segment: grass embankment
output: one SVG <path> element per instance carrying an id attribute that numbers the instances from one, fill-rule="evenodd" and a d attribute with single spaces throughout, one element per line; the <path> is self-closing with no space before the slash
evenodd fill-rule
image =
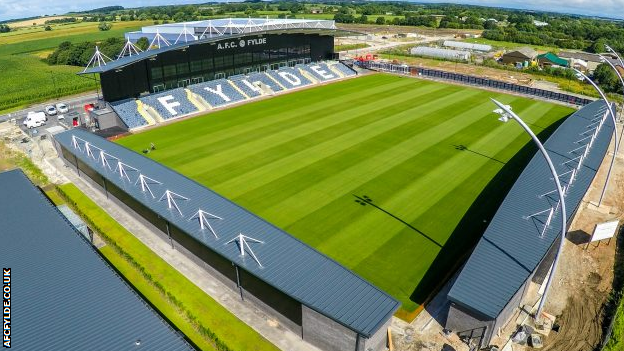
<path id="1" fill-rule="evenodd" d="M 497 122 L 490 96 L 510 105 L 539 132 L 572 112 L 570 108 L 520 97 L 460 86 L 382 74 L 377 74 L 326 85 L 247 104 L 174 123 L 120 139 L 119 143 L 139 152 L 153 141 L 159 148 L 148 156 L 209 187 L 278 226 L 336 260 L 400 300 L 406 312 L 414 311 L 427 295 L 412 295 L 426 275 L 436 274 L 439 281 L 458 263 L 459 255 L 438 255 L 447 244 L 462 253 L 467 253 L 482 233 L 474 228 L 484 225 L 480 216 L 477 225 L 464 228 L 449 241 L 461 220 L 490 181 L 530 139 L 516 125 Z M 426 283 L 418 291 L 432 291 L 436 284 Z M 363 207 L 358 197 L 368 196 L 371 202 Z M 505 192 L 509 184 L 497 184 L 499 192 Z M 496 205 L 490 202 L 483 206 L 492 211 Z"/>
<path id="2" fill-rule="evenodd" d="M 112 37 L 122 37 L 125 32 L 137 29 L 150 22 L 135 22 L 115 22 L 112 30 L 106 31 L 99 31 L 96 23 L 83 23 L 64 26 L 59 26 L 58 30 L 46 31 L 21 31 L 5 33 L 0 35 L 0 66 L 2 73 L 2 84 L 0 84 L 0 114 L 9 112 L 37 102 L 87 91 L 94 90 L 96 86 L 92 77 L 81 77 L 76 74 L 82 68 L 73 66 L 49 65 L 41 60 L 41 52 L 50 51 L 57 47 L 62 41 L 78 42 L 103 40 Z"/>
<path id="3" fill-rule="evenodd" d="M 108 245 L 100 249 L 101 254 L 163 315 L 177 328 L 183 332 L 200 350 L 255 350 L 259 351 L 278 350 L 270 343 L 250 327 L 241 321 L 153 252 L 87 197 L 73 183 L 57 187 L 58 193 L 103 239 Z"/>
<path id="4" fill-rule="evenodd" d="M 31 180 L 34 183 L 39 186 L 43 186 L 48 185 L 49 181 L 46 175 L 24 154 L 18 151 L 12 150 L 1 141 L 0 142 L 0 171 L 16 168 L 21 168 L 24 172 Z"/>
<path id="5" fill-rule="evenodd" d="M 613 290 L 611 294 L 610 299 L 604 311 L 605 324 L 611 323 L 611 333 L 604 347 L 601 351 L 619 351 L 624 349 L 624 299 L 622 298 L 624 294 L 624 229 L 620 228 L 618 235 L 616 237 L 616 253 L 614 265 L 614 271 Z"/>

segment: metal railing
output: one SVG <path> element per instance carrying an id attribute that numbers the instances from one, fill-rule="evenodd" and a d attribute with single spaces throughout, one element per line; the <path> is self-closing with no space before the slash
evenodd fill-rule
<path id="1" fill-rule="evenodd" d="M 578 106 L 583 106 L 593 101 L 593 100 L 568 94 L 562 93 L 505 82 L 497 80 L 444 71 L 433 69 L 373 61 L 366 61 L 360 64 L 365 68 L 373 70 L 416 76 L 423 76 L 432 78 L 452 81 L 468 85 L 491 88 L 546 99 L 562 102 Z"/>

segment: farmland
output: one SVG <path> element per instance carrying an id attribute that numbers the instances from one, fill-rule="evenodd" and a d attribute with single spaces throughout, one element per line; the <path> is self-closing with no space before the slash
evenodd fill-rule
<path id="1" fill-rule="evenodd" d="M 288 94 L 156 128 L 118 140 L 121 144 L 140 152 L 153 141 L 159 148 L 148 156 L 207 186 L 254 212 L 346 266 L 400 300 L 405 314 L 413 312 L 470 250 L 484 229 L 484 220 L 491 216 L 530 155 L 529 139 L 515 124 L 500 124 L 492 113 L 491 96 L 511 105 L 538 132 L 545 132 L 558 121 L 572 112 L 571 108 L 500 93 L 407 78 L 378 74 Z"/>
<path id="2" fill-rule="evenodd" d="M 54 26 L 53 31 L 33 30 L 18 31 L 0 34 L 0 69 L 3 73 L 2 85 L 0 85 L 0 113 L 5 113 L 33 103 L 56 97 L 64 96 L 95 89 L 95 84 L 93 80 L 75 75 L 81 69 L 71 66 L 51 66 L 41 60 L 41 52 L 50 51 L 64 41 L 76 42 L 102 40 L 111 37 L 122 37 L 125 32 L 139 28 L 147 22 L 121 22 L 115 23 L 112 30 L 103 32 L 98 30 L 97 23 L 84 23 Z"/>

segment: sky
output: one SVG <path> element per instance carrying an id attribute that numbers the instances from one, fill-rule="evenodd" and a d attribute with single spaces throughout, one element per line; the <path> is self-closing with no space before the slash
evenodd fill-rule
<path id="1" fill-rule="evenodd" d="M 123 4 L 124 7 L 132 7 L 153 6 L 171 4 L 201 3 L 206 1 L 180 0 L 52 0 L 0 0 L 0 21 L 4 20 L 42 15 L 62 14 L 72 11 L 78 11 L 91 9 L 99 7 Z M 620 18 L 624 18 L 624 0 L 414 0 L 418 2 L 449 2 L 490 6 L 500 6 L 504 7 L 528 9 L 602 16 Z"/>

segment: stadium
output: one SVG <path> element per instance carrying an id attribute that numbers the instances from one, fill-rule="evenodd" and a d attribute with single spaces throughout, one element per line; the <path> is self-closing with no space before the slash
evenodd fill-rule
<path id="1" fill-rule="evenodd" d="M 338 61 L 333 49 L 333 36 L 352 34 L 335 29 L 334 21 L 231 19 L 151 26 L 126 34 L 128 43 L 116 60 L 110 60 L 97 51 L 83 75 L 96 75 L 101 83 L 102 104 L 92 112 L 88 127 L 96 133 L 75 129 L 55 135 L 57 151 L 67 165 L 150 228 L 253 304 L 279 319 L 280 323 L 310 343 L 324 350 L 380 350 L 386 347 L 388 327 L 394 315 L 410 321 L 455 272 L 460 272 L 448 295 L 446 327 L 485 346 L 522 304 L 529 282 L 542 283 L 549 270 L 560 229 L 553 224 L 560 213 L 550 201 L 548 178 L 535 170 L 545 168 L 529 139 L 517 126 L 501 124 L 494 118 L 489 97 L 498 99 L 526 117 L 550 149 L 557 151 L 559 173 L 567 174 L 568 206 L 577 209 L 606 153 L 613 127 L 605 119 L 607 106 L 597 101 L 577 110 L 552 101 L 571 101 L 567 95 L 534 100 L 528 90 L 510 95 L 507 86 L 492 90 L 388 74 L 373 73 Z M 552 210 L 547 223 L 537 227 L 531 213 L 540 213 L 548 203 Z M 588 130 L 594 131 L 578 156 L 578 139 Z M 141 51 L 133 44 L 144 36 L 150 43 L 150 50 Z M 97 136 L 125 135 L 113 142 Z M 415 69 L 402 72 L 408 75 L 423 75 Z M 496 274 L 483 273 L 497 266 Z M 513 231 L 499 223 L 512 223 Z"/>

